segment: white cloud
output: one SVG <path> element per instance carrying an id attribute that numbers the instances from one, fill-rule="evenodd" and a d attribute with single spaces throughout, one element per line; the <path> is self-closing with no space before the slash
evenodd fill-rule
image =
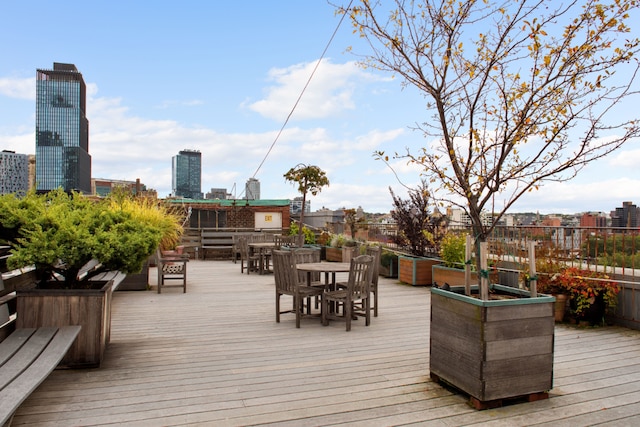
<path id="1" fill-rule="evenodd" d="M 266 117 L 283 122 L 292 110 L 304 88 L 304 93 L 292 115 L 293 119 L 305 119 L 329 117 L 339 114 L 345 110 L 351 110 L 356 108 L 352 98 L 355 86 L 354 79 L 364 79 L 365 75 L 355 62 L 349 62 L 342 64 L 333 64 L 328 59 L 322 60 L 308 86 L 305 87 L 316 66 L 316 62 L 310 63 L 297 64 L 286 68 L 275 68 L 269 71 L 269 79 L 275 82 L 274 86 L 269 87 L 265 98 L 247 106 L 252 110 Z"/>
<path id="2" fill-rule="evenodd" d="M 0 94 L 12 98 L 28 100 L 35 100 L 36 96 L 36 89 L 35 78 L 0 78 Z"/>
<path id="3" fill-rule="evenodd" d="M 640 164 L 640 149 L 625 150 L 624 148 L 619 150 L 616 154 L 612 155 L 610 158 L 609 164 L 614 167 L 630 168 L 637 169 Z M 627 146 L 630 146 L 630 143 L 627 143 Z M 639 144 L 636 141 L 635 144 Z"/>

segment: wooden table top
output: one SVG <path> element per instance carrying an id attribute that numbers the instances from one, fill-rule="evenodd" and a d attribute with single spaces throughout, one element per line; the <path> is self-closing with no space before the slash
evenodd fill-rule
<path id="1" fill-rule="evenodd" d="M 276 246 L 275 242 L 250 242 L 249 241 L 248 246 L 256 248 L 271 248 L 276 247 Z"/>
<path id="2" fill-rule="evenodd" d="M 350 269 L 350 263 L 346 262 L 317 262 L 313 263 L 303 263 L 297 264 L 296 268 L 300 271 L 311 272 L 348 272 Z"/>

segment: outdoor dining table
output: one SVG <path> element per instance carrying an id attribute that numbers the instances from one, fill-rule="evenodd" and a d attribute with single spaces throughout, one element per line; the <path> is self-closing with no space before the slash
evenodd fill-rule
<path id="1" fill-rule="evenodd" d="M 349 272 L 351 264 L 348 262 L 314 262 L 310 263 L 301 263 L 296 265 L 297 270 L 303 272 L 307 272 L 307 285 L 311 287 L 312 279 L 312 273 L 324 273 L 325 277 L 325 290 L 335 290 L 336 286 L 336 273 L 343 272 Z M 336 307 L 331 306 L 330 310 L 335 312 Z M 329 280 L 329 275 L 331 275 L 331 280 Z"/>
<path id="2" fill-rule="evenodd" d="M 259 274 L 264 274 L 270 271 L 268 263 L 268 255 L 270 255 L 271 251 L 276 248 L 276 242 L 249 242 L 248 245 L 251 254 L 258 254 L 259 258 Z"/>
<path id="3" fill-rule="evenodd" d="M 313 272 L 325 273 L 325 285 L 333 289 L 336 283 L 336 273 L 343 272 L 350 272 L 350 262 L 314 262 L 312 263 L 301 263 L 296 266 L 298 271 L 307 272 L 307 284 L 310 285 L 312 281 L 311 278 Z M 331 281 L 329 281 L 329 274 L 331 274 Z"/>

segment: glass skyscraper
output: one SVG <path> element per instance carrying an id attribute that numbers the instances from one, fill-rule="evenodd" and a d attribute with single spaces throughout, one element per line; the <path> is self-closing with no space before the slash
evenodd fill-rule
<path id="1" fill-rule="evenodd" d="M 86 193 L 91 193 L 91 158 L 88 152 L 89 137 L 89 125 L 85 115 L 86 109 L 86 86 L 81 74 L 73 64 L 53 63 L 53 70 L 37 69 L 36 92 L 36 190 L 42 192 L 62 187 L 67 192 L 74 190 Z"/>
<path id="2" fill-rule="evenodd" d="M 201 191 L 201 152 L 194 150 L 182 150 L 177 155 L 172 158 L 172 191 L 174 196 L 178 197 L 194 199 L 203 199 L 203 194 Z"/>

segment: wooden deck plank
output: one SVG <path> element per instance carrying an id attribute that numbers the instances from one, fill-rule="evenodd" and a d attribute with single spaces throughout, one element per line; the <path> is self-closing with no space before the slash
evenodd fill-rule
<path id="1" fill-rule="evenodd" d="M 555 327 L 554 387 L 548 400 L 513 405 L 479 412 L 470 408 L 465 397 L 430 381 L 429 374 L 429 288 L 408 286 L 389 279 L 379 280 L 380 312 L 368 328 L 358 319 L 348 333 L 339 321 L 323 327 L 318 319 L 303 318 L 300 330 L 295 328 L 294 315 L 283 315 L 280 323 L 275 323 L 273 275 L 241 275 L 239 266 L 229 261 L 190 261 L 188 293 L 175 288 L 158 295 L 155 290 L 118 292 L 114 294 L 111 337 L 102 366 L 97 369 L 55 371 L 18 409 L 12 425 L 107 425 L 122 424 L 138 426 L 177 425 L 284 425 L 301 426 L 332 425 L 519 425 L 537 423 L 583 425 L 614 420 L 631 422 L 640 418 L 640 332 L 616 327 L 581 329 L 569 326 Z M 155 273 L 150 275 L 154 289 Z"/>

